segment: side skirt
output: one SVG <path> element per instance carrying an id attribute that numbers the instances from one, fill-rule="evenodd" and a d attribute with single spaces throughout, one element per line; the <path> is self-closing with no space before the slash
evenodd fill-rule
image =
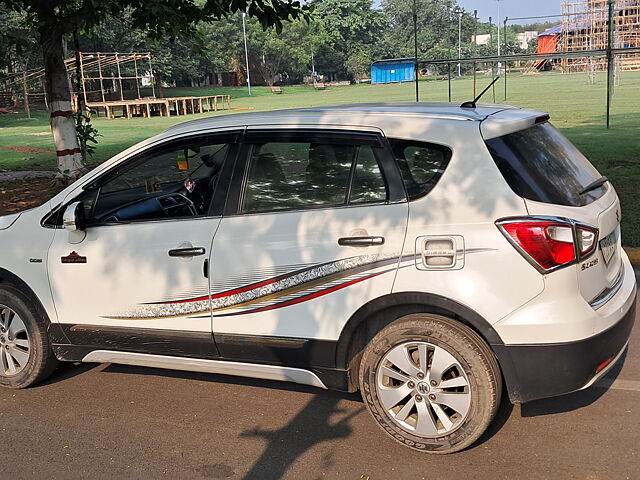
<path id="1" fill-rule="evenodd" d="M 263 379 L 294 382 L 326 389 L 325 385 L 316 374 L 310 371 L 298 368 L 279 366 L 202 359 L 135 353 L 122 352 L 106 350 L 94 350 L 83 357 L 82 362 L 112 363 L 136 366 L 154 367 L 166 369 L 221 374 Z"/>

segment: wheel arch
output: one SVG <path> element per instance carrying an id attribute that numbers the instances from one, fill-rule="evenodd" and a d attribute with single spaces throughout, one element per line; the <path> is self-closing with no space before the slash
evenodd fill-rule
<path id="1" fill-rule="evenodd" d="M 38 315 L 46 324 L 49 338 L 52 343 L 61 343 L 63 344 L 70 343 L 59 325 L 51 321 L 40 299 L 27 283 L 18 276 L 10 271 L 0 267 L 0 286 L 5 283 L 15 288 L 32 301 L 38 311 Z"/>
<path id="2" fill-rule="evenodd" d="M 433 313 L 443 315 L 454 319 L 468 326 L 477 332 L 495 354 L 494 345 L 503 345 L 502 339 L 488 321 L 476 312 L 468 307 L 448 298 L 435 294 L 420 292 L 400 292 L 379 297 L 362 306 L 350 317 L 342 331 L 336 346 L 336 369 L 352 370 L 358 366 L 364 348 L 370 339 L 383 328 L 398 318 L 413 313 Z M 357 388 L 357 374 L 349 374 L 349 390 L 354 392 Z M 498 357 L 498 364 L 503 364 Z"/>

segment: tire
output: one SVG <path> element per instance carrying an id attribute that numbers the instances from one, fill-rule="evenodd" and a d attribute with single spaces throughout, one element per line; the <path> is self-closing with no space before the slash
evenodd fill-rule
<path id="1" fill-rule="evenodd" d="M 48 319 L 43 317 L 33 300 L 14 287 L 5 284 L 0 286 L 0 386 L 11 388 L 25 388 L 45 379 L 54 371 L 57 365 L 57 361 L 51 348 L 47 333 Z"/>
<path id="2" fill-rule="evenodd" d="M 464 449 L 477 440 L 489 426 L 498 409 L 502 392 L 502 381 L 499 367 L 493 353 L 481 337 L 468 327 L 449 318 L 432 314 L 412 314 L 400 318 L 384 328 L 367 345 L 360 364 L 359 385 L 363 399 L 369 411 L 381 428 L 397 441 L 413 449 L 435 454 L 446 454 Z"/>

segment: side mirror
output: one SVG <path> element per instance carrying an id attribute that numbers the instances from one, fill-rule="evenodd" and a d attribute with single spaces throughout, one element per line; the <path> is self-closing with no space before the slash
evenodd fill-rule
<path id="1" fill-rule="evenodd" d="M 76 231 L 84 231 L 86 227 L 85 217 L 85 213 L 84 207 L 82 202 L 73 202 L 67 206 L 64 212 L 63 217 L 63 225 L 65 229 L 71 232 Z"/>

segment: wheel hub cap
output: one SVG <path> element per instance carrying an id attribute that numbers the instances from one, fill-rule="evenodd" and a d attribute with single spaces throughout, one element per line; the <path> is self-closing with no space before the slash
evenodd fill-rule
<path id="1" fill-rule="evenodd" d="M 410 433 L 423 437 L 436 437 L 453 432 L 462 424 L 469 412 L 471 401 L 471 390 L 467 375 L 459 361 L 444 348 L 427 342 L 406 342 L 392 348 L 383 358 L 377 367 L 376 378 L 376 388 L 383 407 L 392 420 Z"/>
<path id="2" fill-rule="evenodd" d="M 429 385 L 425 382 L 422 382 L 417 385 L 416 390 L 419 394 L 423 395 L 427 395 L 430 391 L 430 389 Z"/>
<path id="3" fill-rule="evenodd" d="M 0 331 L 3 333 L 0 336 L 0 376 L 14 376 L 21 372 L 26 366 L 30 357 L 30 339 L 24 322 L 16 312 L 6 306 L 0 305 Z"/>

